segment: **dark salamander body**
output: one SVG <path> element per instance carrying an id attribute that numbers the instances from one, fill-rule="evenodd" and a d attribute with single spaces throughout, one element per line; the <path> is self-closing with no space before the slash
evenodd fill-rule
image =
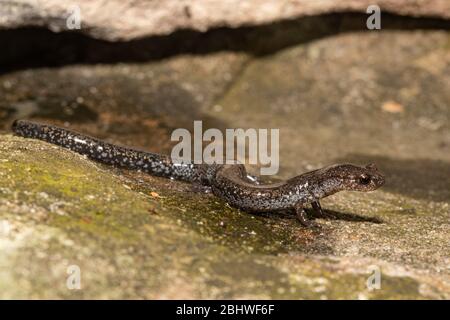
<path id="1" fill-rule="evenodd" d="M 375 190 L 384 184 L 384 177 L 373 164 L 362 167 L 349 164 L 341 164 L 329 166 L 303 174 L 282 182 L 271 184 L 258 184 L 250 179 L 243 165 L 233 165 L 177 163 L 167 156 L 132 149 L 111 144 L 79 133 L 55 126 L 17 119 L 12 126 L 14 133 L 22 137 L 39 139 L 74 151 L 98 162 L 124 168 L 141 171 L 153 175 L 199 184 L 210 187 L 215 196 L 223 199 L 232 206 L 250 212 L 267 212 L 285 210 L 294 210 L 299 220 L 303 225 L 308 226 L 313 223 L 307 218 L 304 206 L 310 204 L 319 215 L 324 215 L 318 200 L 340 191 L 371 191 Z"/>

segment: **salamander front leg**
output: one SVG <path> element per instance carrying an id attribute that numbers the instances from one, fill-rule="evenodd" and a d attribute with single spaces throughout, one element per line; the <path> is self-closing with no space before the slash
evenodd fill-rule
<path id="1" fill-rule="evenodd" d="M 191 186 L 191 190 L 196 193 L 211 193 L 212 191 L 211 187 L 209 186 L 202 185 L 197 183 L 193 183 Z"/>
<path id="2" fill-rule="evenodd" d="M 325 213 L 321 207 L 319 200 L 311 203 L 313 209 L 317 215 L 318 217 L 325 218 L 335 218 L 335 217 L 327 213 Z"/>
<path id="3" fill-rule="evenodd" d="M 307 214 L 303 207 L 303 205 L 304 204 L 300 203 L 295 206 L 295 209 L 298 221 L 304 226 L 307 227 L 317 227 L 318 225 L 314 222 L 309 219 L 308 220 Z"/>

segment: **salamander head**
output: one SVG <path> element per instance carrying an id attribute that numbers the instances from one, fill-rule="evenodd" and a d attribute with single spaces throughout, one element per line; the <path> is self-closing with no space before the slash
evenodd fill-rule
<path id="1" fill-rule="evenodd" d="M 373 164 L 369 164 L 364 167 L 357 166 L 349 164 L 340 164 L 342 165 L 337 165 L 327 168 L 324 173 L 325 175 L 339 180 L 341 190 L 356 191 L 360 191 L 364 192 L 371 191 L 375 190 L 382 186 L 385 182 L 385 177 L 378 171 L 377 167 Z"/>

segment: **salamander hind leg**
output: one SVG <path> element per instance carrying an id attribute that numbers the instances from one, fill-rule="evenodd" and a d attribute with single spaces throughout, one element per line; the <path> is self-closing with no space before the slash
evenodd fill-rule
<path id="1" fill-rule="evenodd" d="M 297 217 L 298 220 L 303 226 L 308 227 L 316 228 L 320 226 L 312 220 L 308 219 L 307 214 L 304 208 L 302 203 L 298 203 L 295 207 L 295 210 Z"/>
<path id="2" fill-rule="evenodd" d="M 314 211 L 319 218 L 324 218 L 333 219 L 336 218 L 332 215 L 328 213 L 324 212 L 321 206 L 319 201 L 314 201 L 316 202 L 312 202 L 311 204 Z"/>

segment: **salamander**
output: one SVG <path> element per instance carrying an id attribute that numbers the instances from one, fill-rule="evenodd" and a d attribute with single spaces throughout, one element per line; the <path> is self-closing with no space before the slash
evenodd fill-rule
<path id="1" fill-rule="evenodd" d="M 319 216 L 326 216 L 320 205 L 319 200 L 340 191 L 360 191 L 364 192 L 376 190 L 384 184 L 385 178 L 375 165 L 358 166 L 351 164 L 335 164 L 302 174 L 284 181 L 268 184 L 258 184 L 248 175 L 244 165 L 240 164 L 196 164 L 174 161 L 168 156 L 116 145 L 67 129 L 51 125 L 24 120 L 17 120 L 12 124 L 12 129 L 15 134 L 22 137 L 38 139 L 66 148 L 98 162 L 123 168 L 140 171 L 153 175 L 187 182 L 203 186 L 210 187 L 214 195 L 224 200 L 233 207 L 249 212 L 259 212 L 294 211 L 300 223 L 305 226 L 312 226 L 316 224 L 307 217 L 305 206 L 310 204 Z"/>

